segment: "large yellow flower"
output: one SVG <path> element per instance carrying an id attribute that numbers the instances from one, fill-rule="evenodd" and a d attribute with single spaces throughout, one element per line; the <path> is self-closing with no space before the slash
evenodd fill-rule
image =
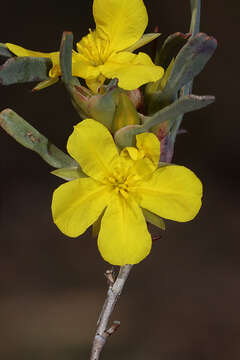
<path id="1" fill-rule="evenodd" d="M 150 57 L 146 53 L 132 54 L 133 51 L 156 38 L 160 34 L 149 34 L 143 35 L 148 22 L 148 15 L 143 0 L 94 0 L 93 5 L 93 14 L 97 28 L 81 39 L 77 44 L 77 48 L 78 52 L 73 51 L 72 66 L 72 70 L 73 76 L 77 76 L 86 80 L 88 86 L 95 92 L 104 83 L 105 79 L 118 78 L 120 87 L 127 90 L 132 90 L 137 88 L 146 83 L 159 80 L 163 75 L 164 71 L 162 67 L 154 65 Z M 49 74 L 50 77 L 56 78 L 60 75 L 59 56 L 59 52 L 48 53 L 44 53 L 27 50 L 19 46 L 13 44 L 7 43 L 8 49 L 18 56 L 28 56 L 47 57 L 52 60 L 53 66 Z"/>
<path id="2" fill-rule="evenodd" d="M 63 233 L 71 237 L 76 237 L 84 233 L 88 227 L 95 223 L 102 216 L 100 229 L 98 237 L 98 247 L 103 258 L 111 264 L 116 265 L 134 264 L 139 262 L 149 254 L 152 242 L 143 213 L 144 209 L 164 218 L 182 222 L 189 221 L 195 217 L 201 206 L 202 187 L 201 183 L 194 173 L 182 166 L 168 165 L 158 168 L 160 153 L 160 144 L 156 136 L 150 132 L 137 135 L 136 147 L 128 147 L 119 152 L 109 131 L 102 124 L 91 119 L 86 119 L 73 128 L 74 130 L 68 141 L 67 148 L 69 153 L 80 165 L 87 177 L 78 178 L 62 185 L 56 189 L 53 195 L 52 206 L 53 220 Z"/>

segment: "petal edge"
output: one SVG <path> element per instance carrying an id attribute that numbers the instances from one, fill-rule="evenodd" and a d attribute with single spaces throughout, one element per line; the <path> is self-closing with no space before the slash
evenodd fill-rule
<path id="1" fill-rule="evenodd" d="M 136 189 L 136 191 L 140 197 L 140 206 L 164 218 L 180 222 L 184 222 L 192 220 L 197 214 L 201 208 L 202 186 L 201 182 L 193 172 L 185 167 L 174 165 L 169 165 L 160 168 L 155 171 L 150 179 L 141 183 Z"/>
<path id="2" fill-rule="evenodd" d="M 80 178 L 63 184 L 54 191 L 52 202 L 52 213 L 54 222 L 61 231 L 61 232 L 70 237 L 77 237 L 85 232 L 89 226 L 95 222 L 101 214 L 107 205 L 110 197 L 107 187 L 100 184 L 90 178 Z"/>
<path id="3" fill-rule="evenodd" d="M 122 266 L 128 264 L 136 264 L 143 260 L 149 253 L 151 249 L 152 243 L 151 235 L 149 234 L 146 223 L 142 211 L 134 200 L 129 198 L 127 201 L 118 196 L 112 198 L 111 202 L 105 212 L 102 220 L 100 232 L 98 238 L 98 247 L 103 259 L 114 265 Z"/>

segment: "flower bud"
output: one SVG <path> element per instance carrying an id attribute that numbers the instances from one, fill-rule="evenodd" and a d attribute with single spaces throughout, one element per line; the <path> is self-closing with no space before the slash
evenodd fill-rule
<path id="1" fill-rule="evenodd" d="M 133 104 L 128 95 L 124 92 L 120 92 L 118 98 L 118 102 L 117 106 L 112 125 L 112 132 L 114 133 L 120 129 L 126 126 L 131 125 L 136 125 L 140 124 L 140 118 Z"/>
<path id="2" fill-rule="evenodd" d="M 140 89 L 137 89 L 129 91 L 126 92 L 131 101 L 137 110 L 142 108 L 143 104 L 143 97 L 142 93 Z"/>
<path id="3" fill-rule="evenodd" d="M 120 89 L 113 88 L 103 94 L 93 94 L 90 90 L 80 85 L 72 85 L 70 91 L 72 96 L 72 100 L 75 107 L 79 114 L 83 119 L 87 117 L 92 118 L 100 122 L 104 125 L 110 130 L 112 125 L 113 120 L 116 107 L 116 98 Z"/>

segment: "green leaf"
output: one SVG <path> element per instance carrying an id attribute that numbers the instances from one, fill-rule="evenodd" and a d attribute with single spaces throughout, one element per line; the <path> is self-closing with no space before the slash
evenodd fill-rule
<path id="1" fill-rule="evenodd" d="M 72 167 L 62 168 L 52 171 L 51 174 L 52 174 L 63 179 L 68 181 L 73 180 L 79 178 L 86 177 L 86 173 L 85 175 L 82 170 L 81 170 L 79 166 L 77 167 Z"/>
<path id="2" fill-rule="evenodd" d="M 190 32 L 192 35 L 193 38 L 198 32 L 199 34 L 200 29 L 200 25 L 201 7 L 201 0 L 190 0 L 191 4 L 192 17 L 191 19 Z"/>
<path id="3" fill-rule="evenodd" d="M 186 43 L 190 35 L 191 34 L 185 34 L 178 32 L 168 36 L 168 37 L 163 44 L 163 45 L 156 55 L 155 62 L 157 65 L 162 66 L 166 70 L 173 58 L 175 58 L 180 50 Z"/>
<path id="4" fill-rule="evenodd" d="M 105 209 L 103 212 L 95 222 L 93 223 L 92 228 L 92 236 L 93 238 L 97 238 L 100 231 L 101 226 L 101 222 L 104 214 L 105 213 Z"/>
<path id="5" fill-rule="evenodd" d="M 159 228 L 163 230 L 167 229 L 166 228 L 165 223 L 162 218 L 155 214 L 147 210 L 142 208 L 142 211 L 144 216 L 146 220 L 146 221 Z"/>
<path id="6" fill-rule="evenodd" d="M 73 38 L 73 34 L 70 32 L 64 31 L 66 32 L 63 32 L 60 49 L 60 64 L 62 75 L 62 80 L 63 80 L 65 84 L 69 84 L 72 78 L 72 58 Z"/>
<path id="7" fill-rule="evenodd" d="M 200 109 L 207 106 L 215 101 L 215 96 L 203 96 L 189 95 L 180 98 L 173 103 L 157 112 L 153 116 L 145 117 L 143 125 L 129 125 L 120 129 L 115 133 L 114 138 L 118 146 L 122 148 L 129 146 L 135 146 L 136 140 L 136 135 L 141 133 L 148 132 L 155 126 L 161 124 L 165 122 L 169 122 L 169 129 L 183 114 Z"/>
<path id="8" fill-rule="evenodd" d="M 215 101 L 215 96 L 204 96 L 188 95 L 183 97 L 182 97 L 173 103 L 171 105 L 167 106 L 150 117 L 146 117 L 143 125 L 142 126 L 146 131 L 150 130 L 154 126 L 158 125 L 166 121 L 170 122 L 174 122 L 179 116 L 189 112 L 197 110 L 207 106 Z"/>
<path id="9" fill-rule="evenodd" d="M 11 109 L 4 109 L 0 114 L 0 126 L 11 136 L 18 142 L 25 147 L 39 154 L 47 163 L 55 168 L 76 167 L 78 165 L 75 160 L 70 157 L 50 142 L 46 137 L 41 134 L 33 127 L 21 117 Z"/>
<path id="10" fill-rule="evenodd" d="M 1 43 L 0 44 L 0 56 L 11 58 L 12 56 L 11 52 L 10 52 L 5 44 Z"/>
<path id="11" fill-rule="evenodd" d="M 139 125 L 129 125 L 120 129 L 115 133 L 114 138 L 117 145 L 122 149 L 128 146 L 135 146 L 136 144 L 136 135 L 147 131 L 141 126 Z"/>
<path id="12" fill-rule="evenodd" d="M 161 49 L 157 52 L 155 62 L 156 64 L 162 66 L 166 70 L 163 78 L 158 81 L 147 84 L 145 88 L 145 95 L 148 113 L 151 114 L 157 111 L 173 102 L 176 98 L 175 94 L 171 94 L 165 93 L 163 90 L 162 82 L 166 76 L 167 70 L 179 52 L 182 47 L 187 43 L 190 34 L 185 34 L 178 32 L 169 36 L 165 41 Z M 167 80 L 168 79 L 172 70 L 172 65 L 171 70 L 168 74 Z M 164 88 L 167 82 L 166 80 Z"/>
<path id="13" fill-rule="evenodd" d="M 83 119 L 88 118 L 92 118 L 100 122 L 104 125 L 110 130 L 111 130 L 112 123 L 114 116 L 116 108 L 116 104 L 118 99 L 118 94 L 122 91 L 117 87 L 117 83 L 116 79 L 111 80 L 105 88 L 105 94 L 94 94 L 88 89 L 80 84 L 79 79 L 73 76 L 71 80 L 66 88 L 71 95 L 73 105 L 79 115 Z"/>
<path id="14" fill-rule="evenodd" d="M 51 59 L 46 58 L 24 57 L 14 57 L 7 60 L 0 68 L 0 83 L 3 85 L 9 85 L 17 83 L 21 83 L 37 81 L 42 81 L 48 79 L 48 73 L 52 65 Z"/>
<path id="15" fill-rule="evenodd" d="M 174 96 L 180 89 L 182 87 L 187 84 L 195 78 L 202 70 L 213 54 L 217 46 L 217 42 L 214 38 L 207 35 L 203 33 L 199 33 L 194 37 L 190 39 L 187 43 L 180 51 L 175 60 L 173 68 L 171 73 L 168 79 L 166 86 L 164 90 L 165 97 L 167 93 L 169 97 Z"/>
<path id="16" fill-rule="evenodd" d="M 59 81 L 59 78 L 57 77 L 53 78 L 49 78 L 46 80 L 42 81 L 35 86 L 32 90 L 34 92 L 44 89 L 50 86 L 51 86 Z"/>
<path id="17" fill-rule="evenodd" d="M 200 31 L 200 27 L 201 7 L 201 0 L 190 0 L 191 6 L 191 10 L 192 14 L 191 21 L 190 29 L 191 37 L 193 37 L 199 33 Z M 182 91 L 182 95 L 188 95 L 193 92 L 192 91 L 193 84 L 193 80 L 192 80 L 183 87 L 181 91 Z"/>
<path id="18" fill-rule="evenodd" d="M 118 100 L 119 92 L 120 92 L 119 88 L 116 88 L 112 87 L 114 88 L 108 90 L 105 94 L 99 94 L 92 96 L 89 98 L 88 107 L 88 115 L 94 119 L 100 122 L 110 130 L 111 130 L 112 125 L 116 109 L 116 103 Z"/>

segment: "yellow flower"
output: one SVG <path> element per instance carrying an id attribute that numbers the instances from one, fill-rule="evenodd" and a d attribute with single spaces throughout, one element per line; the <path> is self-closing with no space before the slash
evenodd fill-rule
<path id="1" fill-rule="evenodd" d="M 164 218 L 182 222 L 189 221 L 195 217 L 201 206 L 202 186 L 200 180 L 189 170 L 183 166 L 168 165 L 158 168 L 160 153 L 160 144 L 156 136 L 151 133 L 144 133 L 136 136 L 136 147 L 130 147 L 123 149 L 120 153 L 109 131 L 102 124 L 91 119 L 86 119 L 77 125 L 69 139 L 67 145 L 68 152 L 80 165 L 87 177 L 78 178 L 62 185 L 55 190 L 53 195 L 52 206 L 53 220 L 63 233 L 71 237 L 76 237 L 82 234 L 102 216 L 100 229 L 98 237 L 98 247 L 103 258 L 108 262 L 114 265 L 136 264 L 142 260 L 149 254 L 152 243 L 151 236 L 148 231 L 142 208 Z"/>
<path id="2" fill-rule="evenodd" d="M 164 71 L 162 67 L 154 65 L 149 56 L 145 53 L 133 54 L 133 51 L 156 38 L 160 34 L 149 34 L 143 35 L 148 22 L 148 15 L 143 0 L 94 0 L 93 5 L 93 14 L 96 25 L 96 29 L 80 40 L 77 44 L 77 48 L 78 52 L 73 51 L 73 59 L 72 70 L 73 76 L 77 76 L 85 79 L 89 88 L 96 92 L 99 86 L 103 84 L 105 79 L 118 78 L 120 87 L 127 90 L 132 90 L 137 88 L 146 83 L 159 80 L 163 75 Z M 49 57 L 53 62 L 53 67 L 50 72 L 50 77 L 56 77 L 60 75 L 59 58 L 59 53 L 40 53 L 24 49 L 19 46 L 7 43 L 8 49 L 18 56 L 38 56 Z"/>

